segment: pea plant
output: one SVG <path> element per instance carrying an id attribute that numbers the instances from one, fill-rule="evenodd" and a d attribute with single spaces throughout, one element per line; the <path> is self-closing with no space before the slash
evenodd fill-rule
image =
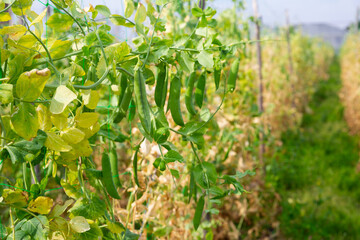
<path id="1" fill-rule="evenodd" d="M 215 9 L 188 5 L 192 15 L 185 22 L 187 26 L 180 31 L 167 31 L 172 26 L 167 20 L 175 4 L 166 0 L 144 3 L 125 0 L 124 15 L 112 14 L 109 8 L 103 5 L 83 7 L 74 0 L 52 0 L 47 2 L 45 10 L 38 15 L 32 9 L 33 0 L 4 1 L 0 2 L 0 21 L 19 22 L 1 28 L 0 108 L 1 114 L 1 189 L 0 207 L 5 210 L 1 213 L 0 237 L 6 239 L 118 239 L 138 239 L 142 233 L 144 225 L 136 233 L 129 228 L 129 213 L 126 221 L 121 221 L 115 212 L 116 204 L 125 202 L 128 211 L 136 199 L 145 195 L 142 191 L 145 179 L 140 171 L 145 164 L 153 166 L 152 175 L 157 177 L 170 172 L 175 182 L 183 176 L 188 182 L 183 191 L 187 203 L 196 202 L 192 226 L 197 230 L 205 211 L 207 215 L 218 212 L 216 207 L 226 195 L 246 192 L 239 180 L 251 172 L 224 175 L 217 173 L 218 166 L 210 161 L 205 161 L 200 151 L 207 147 L 204 139 L 227 95 L 234 91 L 240 63 L 237 49 L 245 43 L 223 45 L 216 32 Z M 111 28 L 117 26 L 135 33 L 131 41 L 120 41 L 111 34 Z M 222 99 L 218 107 L 211 112 L 206 91 L 211 88 Z M 149 144 L 159 149 L 154 161 L 146 161 L 144 150 Z M 174 162 L 185 166 L 185 171 L 179 171 L 172 167 Z M 160 236 L 164 233 L 152 232 L 148 224 L 151 237 Z M 128 189 L 140 189 L 129 194 Z"/>

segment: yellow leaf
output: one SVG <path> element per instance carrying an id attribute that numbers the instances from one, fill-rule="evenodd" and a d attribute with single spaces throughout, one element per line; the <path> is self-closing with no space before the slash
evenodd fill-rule
<path id="1" fill-rule="evenodd" d="M 99 115 L 98 113 L 94 112 L 87 112 L 83 113 L 79 114 L 81 115 L 76 116 L 76 122 L 77 126 L 81 127 L 82 128 L 88 128 L 92 126 L 98 121 Z"/>
<path id="2" fill-rule="evenodd" d="M 52 57 L 55 58 L 59 58 L 64 56 L 70 50 L 72 45 L 72 41 L 70 40 L 62 40 L 56 39 L 58 40 L 54 41 L 49 50 Z M 49 45 L 51 44 L 49 43 L 48 43 Z"/>
<path id="3" fill-rule="evenodd" d="M 17 207 L 23 207 L 27 205 L 27 198 L 24 194 L 24 193 L 18 190 L 6 189 L 4 189 L 2 195 L 3 199 L 4 197 L 4 201 L 6 204 L 10 204 L 13 205 Z"/>
<path id="4" fill-rule="evenodd" d="M 71 144 L 76 144 L 80 142 L 84 139 L 85 135 L 85 133 L 80 130 L 76 128 L 70 128 L 65 130 L 60 134 L 62 138 L 63 139 L 67 142 Z"/>
<path id="5" fill-rule="evenodd" d="M 125 0 L 125 17 L 128 18 L 132 15 L 135 9 L 134 4 L 132 0 Z"/>
<path id="6" fill-rule="evenodd" d="M 9 37 L 14 40 L 18 40 L 22 37 L 21 36 L 25 34 L 27 30 L 25 26 L 21 25 L 13 25 L 11 26 L 6 26 L 1 29 L 0 30 L 0 34 L 9 34 Z"/>
<path id="7" fill-rule="evenodd" d="M 140 3 L 138 4 L 138 8 L 135 14 L 135 22 L 138 23 L 143 23 L 146 19 L 146 9 L 144 5 Z"/>
<path id="8" fill-rule="evenodd" d="M 0 22 L 6 22 L 12 19 L 11 18 L 11 17 L 9 13 L 7 12 L 2 12 L 4 13 L 0 13 Z"/>
<path id="9" fill-rule="evenodd" d="M 51 116 L 51 121 L 57 129 L 62 130 L 63 130 L 68 127 L 67 117 L 62 114 L 55 114 Z"/>
<path id="10" fill-rule="evenodd" d="M 79 128 L 81 131 L 85 133 L 85 138 L 88 139 L 100 130 L 100 125 L 98 121 L 97 123 L 89 128 Z"/>
<path id="11" fill-rule="evenodd" d="M 45 142 L 45 146 L 50 149 L 56 151 L 63 152 L 67 152 L 71 150 L 72 148 L 71 146 L 67 145 L 67 143 L 59 136 L 56 133 L 52 132 L 47 132 L 47 138 Z"/>
<path id="12" fill-rule="evenodd" d="M 93 151 L 90 145 L 88 140 L 86 139 L 74 145 L 74 148 L 78 156 L 82 156 L 89 157 L 92 153 Z"/>
<path id="13" fill-rule="evenodd" d="M 50 112 L 54 114 L 58 114 L 62 113 L 68 104 L 77 98 L 76 94 L 66 87 L 67 86 L 62 85 L 57 88 L 53 98 L 51 101 L 50 108 Z"/>
<path id="14" fill-rule="evenodd" d="M 16 93 L 22 100 L 31 102 L 36 100 L 41 94 L 45 86 L 45 85 L 51 74 L 50 70 L 46 68 L 47 69 L 40 70 L 34 69 L 29 72 L 26 72 L 22 73 L 17 81 L 16 88 Z"/>
<path id="15" fill-rule="evenodd" d="M 41 214 L 48 214 L 50 211 L 53 205 L 53 199 L 52 199 L 48 197 L 40 196 L 41 197 L 37 197 L 35 200 L 31 200 L 28 206 L 28 210 L 32 212 L 35 212 Z"/>
<path id="16" fill-rule="evenodd" d="M 40 103 L 36 109 L 37 115 L 38 116 L 39 128 L 40 129 L 44 131 L 47 131 L 51 129 L 52 128 L 52 124 L 50 116 L 50 113 L 47 107 Z"/>
<path id="17" fill-rule="evenodd" d="M 47 6 L 41 14 L 40 14 L 31 22 L 30 26 L 34 25 L 34 24 L 42 22 L 42 21 L 46 14 L 48 9 L 47 10 Z"/>
<path id="18" fill-rule="evenodd" d="M 84 90 L 83 89 L 82 94 L 83 101 L 86 107 L 90 109 L 95 109 L 100 99 L 100 96 L 98 91 L 94 90 Z M 83 85 L 88 86 L 86 85 L 90 85 L 94 82 L 90 81 L 88 81 Z"/>

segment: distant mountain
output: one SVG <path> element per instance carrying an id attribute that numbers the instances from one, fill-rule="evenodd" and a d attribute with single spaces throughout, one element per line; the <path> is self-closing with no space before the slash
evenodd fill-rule
<path id="1" fill-rule="evenodd" d="M 300 29 L 304 34 L 309 36 L 312 37 L 319 37 L 323 39 L 325 41 L 329 43 L 337 50 L 339 50 L 342 45 L 345 38 L 347 32 L 346 29 L 342 29 L 331 25 L 322 23 L 317 23 L 319 24 L 303 24 L 295 25 L 295 28 Z"/>

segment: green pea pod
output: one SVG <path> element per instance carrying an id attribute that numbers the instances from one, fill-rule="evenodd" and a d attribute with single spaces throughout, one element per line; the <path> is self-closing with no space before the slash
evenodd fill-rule
<path id="1" fill-rule="evenodd" d="M 138 157 L 137 156 L 139 150 L 136 150 L 134 154 L 133 163 L 133 168 L 134 180 L 138 187 L 140 187 L 139 180 L 138 182 L 137 166 Z"/>
<path id="2" fill-rule="evenodd" d="M 125 92 L 128 85 L 128 80 L 126 75 L 124 74 L 122 74 L 120 79 L 119 86 L 119 90 L 120 92 L 119 97 L 118 106 L 120 106 L 122 101 L 124 97 Z"/>
<path id="3" fill-rule="evenodd" d="M 231 92 L 233 92 L 235 89 L 236 85 L 236 81 L 238 73 L 239 67 L 239 59 L 237 59 L 232 63 L 231 67 L 227 84 L 227 90 Z"/>
<path id="4" fill-rule="evenodd" d="M 168 76 L 166 64 L 162 63 L 163 64 L 160 64 L 158 69 L 157 80 L 155 90 L 155 101 L 157 106 L 162 109 L 164 108 L 166 99 L 168 83 Z"/>
<path id="5" fill-rule="evenodd" d="M 206 79 L 206 72 L 203 72 L 199 78 L 199 79 L 196 86 L 195 95 L 195 99 L 196 105 L 200 108 L 202 107 L 205 95 Z"/>
<path id="6" fill-rule="evenodd" d="M 31 182 L 31 175 L 30 170 L 27 166 L 27 164 L 28 163 L 24 162 L 22 168 L 23 166 L 23 178 L 25 189 L 30 190 Z"/>
<path id="7" fill-rule="evenodd" d="M 194 106 L 193 99 L 193 94 L 194 84 L 196 80 L 196 72 L 193 72 L 189 75 L 187 83 L 187 87 L 185 95 L 185 101 L 186 107 L 188 111 L 191 115 L 196 115 L 196 110 Z"/>
<path id="8" fill-rule="evenodd" d="M 151 130 L 151 123 L 150 110 L 149 103 L 147 99 L 147 96 L 145 84 L 145 79 L 140 69 L 135 70 L 134 79 L 134 84 L 135 100 L 136 106 L 141 123 L 145 131 L 150 134 Z"/>
<path id="9" fill-rule="evenodd" d="M 91 65 L 88 70 L 87 76 L 87 80 L 94 82 L 96 81 L 96 68 L 92 65 Z"/>
<path id="10" fill-rule="evenodd" d="M 112 148 L 110 151 L 109 155 L 111 167 L 112 174 L 114 183 L 116 188 L 121 188 L 122 186 L 119 176 L 118 169 L 118 160 L 116 150 L 115 148 Z"/>
<path id="11" fill-rule="evenodd" d="M 113 198 L 120 199 L 120 197 L 118 193 L 115 185 L 113 180 L 113 176 L 111 166 L 109 155 L 105 152 L 102 155 L 102 181 L 105 188 L 109 195 Z"/>
<path id="12" fill-rule="evenodd" d="M 128 111 L 129 104 L 131 100 L 132 92 L 132 87 L 128 85 L 127 77 L 124 75 L 126 74 L 122 74 L 119 85 L 120 91 L 120 93 L 118 103 L 118 112 L 115 117 L 114 119 L 114 123 L 119 123 L 126 115 L 127 109 Z"/>
<path id="13" fill-rule="evenodd" d="M 216 66 L 214 69 L 214 78 L 216 90 L 218 90 L 220 84 L 221 74 L 221 68 L 220 66 Z"/>
<path id="14" fill-rule="evenodd" d="M 171 81 L 170 88 L 170 94 L 168 103 L 168 107 L 170 110 L 172 117 L 174 121 L 177 125 L 184 126 L 184 122 L 182 116 L 180 105 L 180 99 L 181 85 L 181 81 L 179 77 L 178 76 L 174 76 Z"/>

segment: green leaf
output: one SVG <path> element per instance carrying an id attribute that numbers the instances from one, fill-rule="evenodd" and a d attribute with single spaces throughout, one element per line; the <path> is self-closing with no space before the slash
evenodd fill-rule
<path id="1" fill-rule="evenodd" d="M 195 230 L 197 230 L 200 224 L 204 207 L 205 201 L 204 202 L 204 198 L 205 197 L 201 196 L 198 201 L 197 204 L 195 211 L 194 217 L 193 219 L 193 223 Z"/>
<path id="2" fill-rule="evenodd" d="M 11 160 L 13 164 L 20 163 L 25 161 L 24 156 L 24 155 L 28 154 L 28 153 L 21 149 L 11 146 L 5 146 L 4 149 L 6 149 L 8 154 L 9 154 Z M 4 157 L 3 155 L 2 157 Z M 3 153 L 4 155 L 4 152 Z"/>
<path id="3" fill-rule="evenodd" d="M 29 72 L 26 72 L 22 73 L 17 81 L 16 86 L 16 93 L 19 98 L 25 101 L 31 102 L 36 100 L 41 94 L 45 86 L 45 85 L 51 74 L 50 70 L 46 68 L 47 69 L 40 70 L 34 69 Z"/>
<path id="4" fill-rule="evenodd" d="M 114 24 L 120 26 L 130 27 L 134 27 L 135 25 L 127 19 L 120 15 L 116 14 L 112 14 L 110 18 L 110 21 Z"/>
<path id="5" fill-rule="evenodd" d="M 201 187 L 205 189 L 209 189 L 211 186 L 211 184 L 215 184 L 217 179 L 217 174 L 216 169 L 214 165 L 208 162 L 202 162 L 202 164 L 197 165 L 193 170 L 196 183 L 200 185 Z"/>
<path id="6" fill-rule="evenodd" d="M 96 10 L 105 17 L 109 17 L 111 15 L 111 11 L 110 10 L 107 6 L 103 5 L 98 5 L 95 7 L 95 11 Z"/>
<path id="7" fill-rule="evenodd" d="M 103 216 L 106 210 L 106 205 L 104 201 L 100 199 L 96 196 L 92 196 L 90 200 L 85 199 L 81 199 L 77 200 L 73 207 L 69 210 L 74 216 L 82 216 L 86 218 L 86 219 L 90 219 L 95 220 Z"/>
<path id="8" fill-rule="evenodd" d="M 62 205 L 55 205 L 53 209 L 49 215 L 49 218 L 58 217 L 64 213 L 68 207 L 74 203 L 74 200 L 70 199 L 68 200 Z"/>
<path id="9" fill-rule="evenodd" d="M 90 224 L 90 230 L 83 233 L 82 233 L 75 235 L 75 239 L 82 240 L 94 240 L 103 239 L 103 233 L 98 225 L 99 224 L 93 223 L 95 224 Z"/>
<path id="10" fill-rule="evenodd" d="M 35 107 L 30 103 L 21 102 L 17 110 L 12 114 L 11 118 L 11 122 L 14 129 L 17 134 L 27 140 L 30 140 L 31 138 L 36 136 L 39 128 L 38 117 L 36 113 Z"/>
<path id="11" fill-rule="evenodd" d="M 155 4 L 156 3 L 157 5 L 161 5 L 160 6 L 165 4 L 168 3 L 169 0 L 156 0 Z"/>
<path id="12" fill-rule="evenodd" d="M 180 177 L 180 175 L 179 171 L 178 171 L 174 169 L 170 169 L 170 171 L 172 175 L 173 176 L 177 179 L 181 178 Z"/>
<path id="13" fill-rule="evenodd" d="M 27 10 L 31 8 L 33 1 L 34 0 L 18 0 L 14 2 L 11 9 L 16 15 L 20 16 L 25 15 L 23 14 L 27 12 Z M 11 2 L 6 2 L 9 3 Z"/>
<path id="14" fill-rule="evenodd" d="M 49 232 L 49 224 L 48 219 L 44 216 L 39 215 L 39 216 L 33 218 L 29 220 L 25 219 L 24 219 L 17 224 L 16 223 L 15 230 L 15 239 L 11 233 L 8 237 L 8 239 L 13 239 L 18 240 L 22 239 L 26 240 L 29 239 L 46 240 Z"/>
<path id="15" fill-rule="evenodd" d="M 64 32 L 70 30 L 74 22 L 72 18 L 69 15 L 60 13 L 55 13 L 51 15 L 46 23 L 46 24 L 54 30 L 58 32 Z"/>
<path id="16" fill-rule="evenodd" d="M 132 0 L 125 0 L 125 14 L 124 14 L 126 18 L 129 18 L 133 13 L 135 9 L 135 7 Z"/>
<path id="17" fill-rule="evenodd" d="M 204 15 L 202 14 L 204 14 L 202 9 L 197 7 L 191 9 L 192 14 L 196 17 L 200 17 Z"/>
<path id="18" fill-rule="evenodd" d="M 186 71 L 190 73 L 194 71 L 194 62 L 189 55 L 189 54 L 183 51 L 180 53 L 180 57 L 178 58 L 180 66 Z"/>
<path id="19" fill-rule="evenodd" d="M 162 127 L 160 128 L 158 128 L 155 133 L 154 140 L 159 144 L 165 143 L 170 135 L 170 130 L 169 132 L 168 128 Z"/>
<path id="20" fill-rule="evenodd" d="M 112 44 L 115 40 L 115 38 L 110 34 L 105 31 L 99 29 L 97 32 L 98 32 L 100 39 L 103 45 L 108 45 Z M 85 40 L 86 40 L 86 44 L 92 46 L 90 45 L 99 44 L 99 41 L 96 35 L 96 32 L 94 31 L 86 35 Z"/>
<path id="21" fill-rule="evenodd" d="M 0 104 L 7 104 L 12 102 L 13 100 L 13 85 L 11 84 L 0 84 Z"/>
<path id="22" fill-rule="evenodd" d="M 123 238 L 121 239 L 126 240 L 137 240 L 139 239 L 139 235 L 134 233 L 127 229 L 126 230 L 125 234 L 124 232 L 123 234 Z"/>
<path id="23" fill-rule="evenodd" d="M 206 122 L 210 119 L 211 115 L 211 114 L 208 108 L 203 108 L 202 110 L 201 108 L 200 115 L 201 121 L 202 119 L 205 123 Z"/>
<path id="24" fill-rule="evenodd" d="M 145 6 L 141 3 L 139 3 L 138 6 L 138 8 L 135 15 L 135 21 L 137 24 L 142 23 L 146 20 L 146 10 Z"/>
<path id="25" fill-rule="evenodd" d="M 216 10 L 212 9 L 211 7 L 207 7 L 204 12 L 205 16 L 210 17 L 214 16 L 216 14 Z"/>
<path id="26" fill-rule="evenodd" d="M 181 163 L 182 161 L 183 163 L 184 159 L 178 152 L 174 150 L 172 150 L 168 151 L 164 156 L 164 160 L 168 163 L 177 161 Z"/>
<path id="27" fill-rule="evenodd" d="M 44 131 L 40 130 L 38 130 L 37 135 L 32 141 L 28 141 L 24 140 L 14 143 L 13 146 L 16 147 L 26 150 L 27 152 L 36 153 L 36 152 L 41 150 L 42 146 L 43 147 L 47 137 L 47 135 Z"/>
<path id="28" fill-rule="evenodd" d="M 213 29 L 206 27 L 199 27 L 195 32 L 195 34 L 200 36 L 208 38 L 216 34 L 216 31 Z"/>
<path id="29" fill-rule="evenodd" d="M 58 114 L 62 113 L 68 104 L 77 98 L 76 94 L 66 87 L 67 86 L 61 85 L 56 90 L 50 105 L 50 112 L 54 114 Z"/>
<path id="30" fill-rule="evenodd" d="M 169 236 L 169 235 L 171 232 L 173 228 L 174 227 L 169 226 L 165 226 L 157 229 L 156 230 L 154 233 L 155 236 L 158 237 L 162 237 Z"/>
<path id="31" fill-rule="evenodd" d="M 117 222 L 113 222 L 107 221 L 107 227 L 112 233 L 116 233 L 120 234 L 124 232 L 125 230 L 125 228 L 121 223 Z"/>
<path id="32" fill-rule="evenodd" d="M 213 54 L 210 53 L 204 50 L 202 50 L 197 57 L 197 59 L 200 64 L 206 68 L 213 68 L 214 64 L 213 58 Z"/>
<path id="33" fill-rule="evenodd" d="M 84 217 L 80 216 L 76 216 L 70 220 L 70 225 L 73 231 L 75 231 L 77 233 L 82 233 L 90 230 L 90 226 L 86 219 Z"/>

